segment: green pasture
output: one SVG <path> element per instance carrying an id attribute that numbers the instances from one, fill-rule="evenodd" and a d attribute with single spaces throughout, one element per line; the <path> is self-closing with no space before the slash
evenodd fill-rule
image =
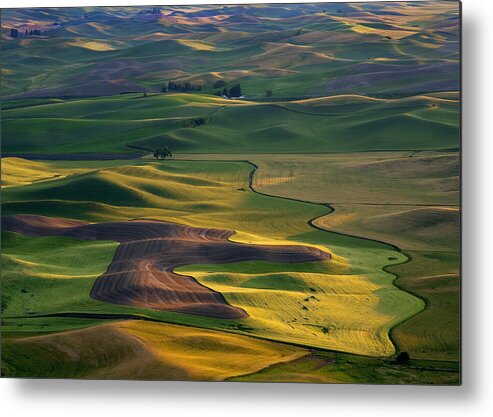
<path id="1" fill-rule="evenodd" d="M 39 103 L 26 104 L 25 100 L 16 103 L 7 101 L 7 107 L 2 113 L 3 147 L 4 154 L 17 153 L 61 154 L 66 153 L 110 153 L 137 152 L 126 144 L 151 149 L 165 145 L 174 152 L 199 153 L 287 153 L 344 152 L 387 150 L 435 150 L 457 148 L 457 137 L 459 133 L 458 100 L 446 100 L 432 96 L 397 99 L 372 99 L 359 96 L 346 96 L 297 101 L 255 102 L 224 99 L 212 96 L 192 94 L 159 94 L 146 96 L 129 94 L 118 96 Z M 195 120 L 200 120 L 202 124 L 196 125 Z"/>

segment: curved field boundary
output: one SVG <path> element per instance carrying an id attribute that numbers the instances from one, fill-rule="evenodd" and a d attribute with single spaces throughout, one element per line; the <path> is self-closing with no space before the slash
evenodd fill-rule
<path id="1" fill-rule="evenodd" d="M 384 265 L 381 270 L 395 277 L 392 284 L 401 291 L 406 292 L 418 298 L 424 302 L 425 307 L 411 316 L 394 325 L 388 333 L 389 338 L 398 353 L 398 347 L 393 334 L 393 330 L 398 326 L 406 322 L 422 312 L 429 307 L 429 301 L 425 298 L 414 292 L 405 290 L 404 288 L 397 283 L 398 275 L 387 270 L 389 267 L 406 263 L 411 261 L 410 256 L 404 252 L 397 246 L 393 244 L 376 239 L 343 233 L 331 231 L 321 227 L 316 224 L 317 219 L 327 216 L 335 212 L 335 209 L 328 203 L 316 203 L 304 200 L 286 197 L 271 195 L 255 190 L 253 184 L 255 172 L 259 169 L 257 165 L 250 161 L 244 161 L 253 167 L 249 177 L 249 188 L 254 192 L 266 196 L 285 199 L 323 206 L 331 210 L 327 213 L 309 220 L 307 223 L 314 228 L 322 231 L 365 240 L 374 242 L 389 246 L 394 250 L 402 254 L 407 258 L 400 264 Z"/>
<path id="2" fill-rule="evenodd" d="M 393 329 L 414 317 L 425 309 L 429 303 L 428 301 L 416 293 L 406 290 L 397 283 L 398 275 L 388 270 L 389 267 L 403 264 L 410 261 L 409 256 L 396 245 L 380 240 L 362 236 L 328 230 L 316 224 L 316 221 L 320 218 L 332 214 L 335 210 L 330 203 L 319 203 L 291 197 L 279 196 L 265 193 L 254 188 L 254 177 L 255 173 L 259 168 L 255 163 L 249 160 L 239 159 L 224 159 L 211 161 L 212 162 L 242 162 L 251 166 L 252 170 L 250 171 L 248 185 L 250 190 L 257 194 L 268 197 L 322 206 L 328 209 L 328 212 L 308 220 L 307 224 L 317 230 L 341 236 L 364 240 L 386 246 L 392 250 L 402 254 L 406 259 L 401 262 L 382 265 L 381 270 L 393 277 L 392 285 L 401 291 L 407 293 L 423 302 L 424 307 L 410 316 L 393 325 L 387 332 L 388 337 L 390 341 L 395 348 L 397 353 L 399 352 L 396 342 L 393 336 Z M 194 159 L 180 159 L 178 160 L 187 161 L 197 161 Z"/>
<path id="3" fill-rule="evenodd" d="M 342 236 L 346 236 L 358 239 L 366 240 L 388 246 L 394 250 L 402 253 L 401 249 L 394 245 L 377 239 L 369 238 L 351 234 L 332 231 L 321 227 L 314 223 L 316 220 L 328 215 L 332 214 L 335 210 L 330 203 L 318 203 L 300 199 L 289 197 L 285 197 L 267 194 L 257 190 L 253 186 L 253 180 L 255 172 L 259 169 L 257 165 L 250 161 L 242 161 L 247 163 L 253 167 L 253 169 L 250 174 L 249 181 L 249 187 L 251 191 L 264 196 L 275 198 L 283 199 L 326 207 L 329 211 L 326 213 L 308 220 L 307 223 L 312 227 L 318 230 Z"/>
<path id="4" fill-rule="evenodd" d="M 115 304 L 192 314 L 215 318 L 236 319 L 249 317 L 244 310 L 228 304 L 222 294 L 201 284 L 191 276 L 181 275 L 172 272 L 176 268 L 190 264 L 224 263 L 254 260 L 288 263 L 329 260 L 330 254 L 314 247 L 294 245 L 255 245 L 232 242 L 227 239 L 235 233 L 228 230 L 197 228 L 169 222 L 150 220 L 113 222 L 91 224 L 83 222 L 32 215 L 13 215 L 2 218 L 2 229 L 32 236 L 63 236 L 91 240 L 111 240 L 120 242 L 112 261 L 105 273 L 97 278 L 89 294 L 94 299 Z"/>

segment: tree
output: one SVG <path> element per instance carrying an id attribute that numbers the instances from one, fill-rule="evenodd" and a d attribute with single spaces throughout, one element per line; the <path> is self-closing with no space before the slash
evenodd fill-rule
<path id="1" fill-rule="evenodd" d="M 401 352 L 397 355 L 396 360 L 398 363 L 402 364 L 406 363 L 410 360 L 410 356 L 408 352 L 402 351 L 404 352 Z"/>
<path id="2" fill-rule="evenodd" d="M 153 154 L 154 158 L 157 159 L 164 159 L 168 157 L 172 157 L 172 153 L 171 152 L 167 146 L 162 147 L 164 148 L 156 148 L 156 149 Z"/>
<path id="3" fill-rule="evenodd" d="M 228 92 L 227 88 L 224 88 L 222 94 L 224 96 L 228 97 Z"/>
<path id="4" fill-rule="evenodd" d="M 143 98 L 146 98 L 148 96 L 147 93 L 148 92 L 144 92 L 143 94 Z"/>
<path id="5" fill-rule="evenodd" d="M 222 80 L 220 80 L 216 81 L 213 85 L 213 88 L 221 88 L 225 86 L 226 86 L 226 82 Z"/>
<path id="6" fill-rule="evenodd" d="M 167 89 L 166 91 L 164 86 L 161 92 L 172 91 L 184 92 L 193 91 L 201 91 L 202 89 L 202 85 L 192 85 L 189 81 L 184 84 L 180 84 L 170 80 L 171 81 L 168 81 Z"/>
<path id="7" fill-rule="evenodd" d="M 271 90 L 267 90 L 266 93 L 266 97 L 272 97 L 273 95 L 273 91 Z"/>
<path id="8" fill-rule="evenodd" d="M 172 153 L 171 152 L 167 146 L 163 146 L 165 147 L 161 149 L 160 155 L 161 159 L 165 159 L 167 157 L 172 157 Z"/>
<path id="9" fill-rule="evenodd" d="M 229 92 L 228 96 L 231 97 L 238 97 L 242 96 L 242 92 L 241 89 L 240 84 L 238 84 L 234 86 L 229 90 Z"/>
<path id="10" fill-rule="evenodd" d="M 17 29 L 13 28 L 11 28 L 10 35 L 13 38 L 18 38 L 19 33 Z"/>
<path id="11" fill-rule="evenodd" d="M 166 92 L 168 91 L 168 87 L 167 86 L 163 86 L 161 90 L 161 92 L 165 93 Z"/>

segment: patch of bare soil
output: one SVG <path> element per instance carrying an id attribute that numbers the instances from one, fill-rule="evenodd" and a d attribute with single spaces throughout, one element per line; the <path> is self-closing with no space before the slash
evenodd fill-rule
<path id="1" fill-rule="evenodd" d="M 284 263 L 330 260 L 330 254 L 313 247 L 293 245 L 255 245 L 232 242 L 227 239 L 235 233 L 229 230 L 197 228 L 164 221 L 146 220 L 113 222 L 93 224 L 35 215 L 15 215 L 2 217 L 2 229 L 32 236 L 63 236 L 91 240 L 112 240 L 120 242 L 113 259 L 106 272 L 96 279 L 90 294 L 92 298 L 105 302 L 199 315 L 209 317 L 235 319 L 247 317 L 247 313 L 242 309 L 229 305 L 221 294 L 202 285 L 192 277 L 177 274 L 173 272 L 175 268 L 189 264 L 225 263 L 254 260 Z"/>

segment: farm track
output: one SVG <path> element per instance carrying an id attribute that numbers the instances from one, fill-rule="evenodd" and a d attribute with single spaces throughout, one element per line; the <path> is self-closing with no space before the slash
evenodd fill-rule
<path id="1" fill-rule="evenodd" d="M 97 278 L 91 290 L 90 296 L 97 300 L 117 304 L 199 315 L 209 317 L 229 319 L 238 319 L 248 317 L 247 313 L 241 309 L 228 304 L 222 294 L 200 284 L 192 277 L 173 273 L 174 268 L 190 264 L 227 263 L 254 260 L 287 263 L 318 261 L 330 259 L 330 254 L 309 246 L 287 245 L 252 245 L 232 242 L 227 239 L 235 233 L 229 230 L 196 228 L 169 222 L 150 220 L 126 221 L 94 224 L 35 215 L 13 215 L 2 218 L 2 229 L 32 236 L 62 236 L 88 240 L 111 240 L 120 242 L 112 261 L 105 273 Z"/>

